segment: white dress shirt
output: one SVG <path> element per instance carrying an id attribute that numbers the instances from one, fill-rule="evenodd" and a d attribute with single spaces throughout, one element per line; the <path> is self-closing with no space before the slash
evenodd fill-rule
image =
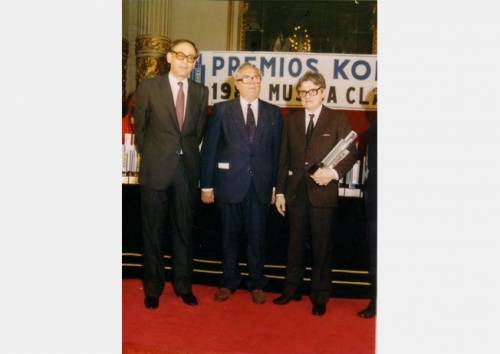
<path id="1" fill-rule="evenodd" d="M 305 110 L 305 131 L 307 131 L 307 127 L 309 123 L 310 118 L 310 114 L 314 114 L 313 121 L 313 126 L 315 127 L 320 114 L 322 109 L 322 105 L 320 105 L 316 110 L 312 111 Z"/>
<path id="2" fill-rule="evenodd" d="M 240 105 L 241 105 L 244 118 L 245 126 L 247 121 L 247 117 L 248 104 L 250 104 L 255 118 L 255 124 L 257 127 L 258 121 L 258 99 L 256 99 L 252 102 L 249 102 L 240 96 L 239 95 L 240 101 Z"/>

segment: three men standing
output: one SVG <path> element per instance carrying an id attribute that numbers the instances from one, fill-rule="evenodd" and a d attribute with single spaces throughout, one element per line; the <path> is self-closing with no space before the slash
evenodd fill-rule
<path id="1" fill-rule="evenodd" d="M 296 88 L 304 109 L 295 112 L 285 119 L 283 132 L 280 109 L 276 106 L 260 100 L 261 72 L 253 64 L 243 63 L 235 73 L 235 84 L 240 96 L 232 100 L 215 104 L 208 128 L 203 139 L 207 116 L 208 88 L 188 79 L 198 56 L 198 50 L 193 42 L 182 39 L 173 42 L 167 58 L 171 66 L 169 74 L 142 81 L 136 92 L 136 143 L 142 158 L 140 173 L 142 218 L 144 243 L 144 273 L 145 307 L 153 309 L 159 306 L 159 299 L 164 287 L 164 272 L 162 240 L 168 214 L 171 231 L 174 272 L 173 281 L 174 291 L 187 305 L 198 305 L 191 288 L 193 211 L 198 195 L 198 180 L 202 189 L 201 199 L 204 204 L 216 203 L 221 217 L 223 248 L 223 277 L 214 297 L 218 301 L 227 300 L 238 287 L 241 281 L 238 263 L 239 242 L 245 234 L 249 275 L 246 284 L 252 295 L 252 301 L 257 304 L 264 304 L 266 279 L 263 274 L 267 220 L 270 204 L 276 203 L 277 211 L 283 216 L 288 208 L 290 227 L 286 283 L 282 294 L 272 302 L 281 305 L 301 298 L 299 290 L 304 272 L 303 245 L 306 232 L 312 233 L 313 261 L 311 296 L 314 315 L 324 315 L 330 294 L 332 239 L 338 194 L 338 179 L 350 169 L 355 161 L 355 147 L 349 146 L 349 153 L 334 169 L 327 167 L 318 169 L 311 177 L 308 173 L 309 167 L 321 160 L 351 129 L 345 114 L 322 106 L 326 85 L 323 76 L 316 72 L 307 72 L 299 80 Z M 199 149 L 202 138 L 201 163 Z"/>
<path id="2" fill-rule="evenodd" d="M 214 298 L 218 301 L 227 300 L 238 287 L 241 281 L 238 263 L 238 249 L 241 236 L 246 235 L 249 276 L 245 286 L 251 291 L 253 303 L 260 304 L 265 303 L 265 295 L 263 291 L 266 281 L 263 272 L 265 257 L 265 242 L 267 219 L 270 204 L 274 202 L 274 188 L 276 183 L 282 121 L 279 108 L 259 99 L 261 80 L 261 74 L 257 67 L 245 62 L 237 70 L 235 76 L 235 84 L 240 96 L 232 100 L 215 104 L 203 142 L 201 154 L 201 177 L 202 199 L 203 203 L 216 203 L 221 217 L 223 246 L 223 274 L 220 287 L 216 292 Z"/>

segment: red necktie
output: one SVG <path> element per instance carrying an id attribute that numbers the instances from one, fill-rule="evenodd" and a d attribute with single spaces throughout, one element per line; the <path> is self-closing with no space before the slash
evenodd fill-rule
<path id="1" fill-rule="evenodd" d="M 183 84 L 182 82 L 178 82 L 179 88 L 178 94 L 176 100 L 176 113 L 179 126 L 179 129 L 182 130 L 183 123 L 184 119 L 184 104 L 185 100 L 183 88 Z"/>

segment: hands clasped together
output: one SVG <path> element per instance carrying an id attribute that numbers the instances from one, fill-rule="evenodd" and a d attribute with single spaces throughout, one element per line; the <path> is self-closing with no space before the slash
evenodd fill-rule
<path id="1" fill-rule="evenodd" d="M 338 180 L 339 178 L 337 171 L 330 167 L 319 168 L 311 177 L 319 186 L 325 186 L 329 184 L 333 180 Z M 275 200 L 275 205 L 277 209 L 278 213 L 284 216 L 286 211 L 286 202 L 285 198 L 283 194 L 277 194 Z"/>

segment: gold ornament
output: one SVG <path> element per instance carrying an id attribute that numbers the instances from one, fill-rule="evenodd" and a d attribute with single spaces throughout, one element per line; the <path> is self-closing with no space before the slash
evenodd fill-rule
<path id="1" fill-rule="evenodd" d="M 168 64 L 166 60 L 166 55 L 170 46 L 170 41 L 167 37 L 159 36 L 155 37 L 149 36 L 138 36 L 136 39 L 136 77 L 137 83 L 141 82 L 143 79 L 165 74 L 168 70 Z"/>

